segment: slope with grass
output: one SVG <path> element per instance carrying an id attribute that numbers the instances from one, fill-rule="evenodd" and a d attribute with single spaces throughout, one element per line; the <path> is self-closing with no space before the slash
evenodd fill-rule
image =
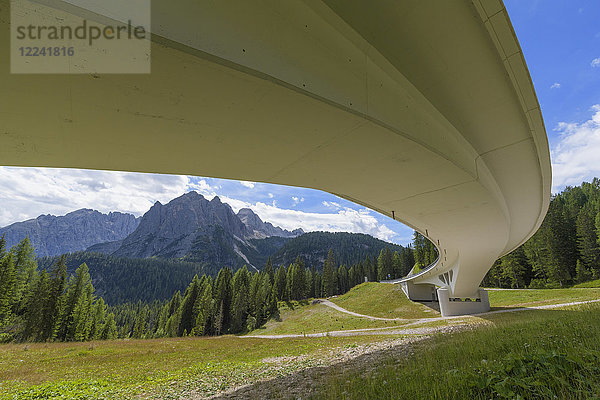
<path id="1" fill-rule="evenodd" d="M 577 288 L 600 288 L 600 279 L 598 279 L 596 280 L 590 281 L 578 284 L 573 287 Z"/>
<path id="2" fill-rule="evenodd" d="M 372 282 L 369 282 L 358 285 L 345 294 L 329 299 L 334 303 L 341 307 L 353 312 L 376 317 L 412 319 L 435 317 L 441 316 L 438 312 L 420 303 L 410 301 L 406 296 L 399 285 Z"/>
<path id="3" fill-rule="evenodd" d="M 600 289 L 592 288 L 568 288 L 564 289 L 537 289 L 515 290 L 494 290 L 492 289 L 488 291 L 490 302 L 493 309 L 536 306 L 554 304 L 592 300 L 600 298 Z"/>
<path id="4" fill-rule="evenodd" d="M 438 399 L 486 399 L 490 398 L 509 399 L 544 399 L 548 398 L 591 399 L 600 397 L 600 304 L 592 304 L 564 310 L 544 310 L 519 313 L 491 315 L 485 318 L 489 323 L 477 330 L 448 335 L 438 335 L 415 346 L 412 356 L 395 359 L 388 356 L 366 370 L 334 368 L 324 380 L 313 384 L 318 387 L 317 399 L 387 399 L 391 398 Z"/>
<path id="5" fill-rule="evenodd" d="M 332 299 L 337 304 L 355 312 L 386 317 L 385 306 L 397 311 L 390 316 L 409 316 L 415 319 L 384 321 L 349 315 L 322 304 L 292 302 L 281 308 L 281 321 L 270 321 L 265 328 L 252 332 L 252 335 L 296 334 L 358 329 L 376 329 L 363 336 L 339 337 L 302 337 L 279 339 L 234 336 L 111 341 L 79 343 L 0 344 L 0 399 L 140 399 L 203 398 L 264 380 L 280 383 L 278 395 L 284 395 L 304 377 L 314 377 L 308 386 L 310 393 L 318 398 L 516 398 L 524 387 L 539 398 L 551 398 L 539 387 L 547 387 L 560 398 L 596 398 L 600 393 L 600 309 L 599 303 L 561 309 L 508 312 L 453 319 L 430 318 L 420 304 L 405 304 L 396 286 L 387 284 L 366 284 L 353 289 L 348 295 Z M 491 292 L 492 304 L 506 308 L 521 304 L 552 304 L 600 298 L 600 289 L 554 289 L 550 290 L 504 290 Z M 272 398 L 267 384 L 261 386 L 256 398 Z M 361 349 L 379 345 L 376 352 L 369 355 Z M 565 379 L 550 381 L 549 377 L 558 375 Z M 413 339 L 427 334 L 431 339 Z M 351 356 L 339 358 L 343 352 Z"/>
<path id="6" fill-rule="evenodd" d="M 308 302 L 290 302 L 286 303 L 280 303 L 280 319 L 267 322 L 264 326 L 249 333 L 249 335 L 273 335 L 296 334 L 307 334 L 346 330 L 377 328 L 387 328 L 401 325 L 401 321 L 388 321 L 374 320 L 354 316 L 343 313 L 321 304 L 311 304 Z"/>

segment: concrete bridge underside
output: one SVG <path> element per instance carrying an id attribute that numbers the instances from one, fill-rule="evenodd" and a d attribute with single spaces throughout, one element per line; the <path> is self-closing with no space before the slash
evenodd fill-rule
<path id="1" fill-rule="evenodd" d="M 325 190 L 400 220 L 427 236 L 437 247 L 441 258 L 426 270 L 402 281 L 407 293 L 416 299 L 437 289 L 444 315 L 484 311 L 489 306 L 478 285 L 495 260 L 523 243 L 539 227 L 550 201 L 551 170 L 547 140 L 538 102 L 520 47 L 501 0 L 466 0 L 431 2 L 419 0 L 380 0 L 376 2 L 353 0 L 277 0 L 228 2 L 189 0 L 152 1 L 152 73 L 145 75 L 120 74 L 10 75 L 8 57 L 0 57 L 0 165 L 62 167 L 198 175 L 291 185 Z M 7 55 L 9 46 L 9 1 L 0 0 L 0 45 Z"/>

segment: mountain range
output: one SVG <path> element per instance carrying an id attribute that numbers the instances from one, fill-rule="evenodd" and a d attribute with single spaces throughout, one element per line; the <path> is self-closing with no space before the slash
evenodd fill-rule
<path id="1" fill-rule="evenodd" d="M 97 243 L 118 240 L 123 238 L 134 232 L 141 220 L 131 214 L 116 212 L 105 214 L 89 209 L 81 209 L 62 216 L 42 215 L 37 218 L 11 224 L 0 229 L 0 237 L 4 235 L 9 248 L 28 236 L 38 256 L 52 256 L 65 253 L 84 250 Z"/>
<path id="2" fill-rule="evenodd" d="M 393 251 L 399 251 L 402 247 L 362 234 L 317 232 L 305 234 L 302 229 L 286 230 L 264 221 L 249 208 L 243 208 L 236 212 L 218 197 L 208 200 L 194 190 L 163 204 L 157 201 L 142 217 L 116 212 L 105 214 L 87 209 L 78 210 L 63 216 L 43 215 L 35 219 L 16 223 L 0 229 L 0 235 L 4 234 L 10 247 L 28 235 L 39 257 L 84 251 L 78 258 L 85 257 L 85 253 L 99 253 L 117 259 L 143 259 L 156 258 L 186 262 L 202 266 L 208 270 L 217 270 L 225 265 L 236 269 L 246 264 L 257 269 L 263 268 L 270 256 L 275 265 L 288 265 L 298 257 L 303 258 L 307 266 L 321 267 L 329 249 L 334 251 L 337 262 L 349 265 L 377 255 L 382 248 L 388 247 Z"/>
<path id="3" fill-rule="evenodd" d="M 172 200 L 166 204 L 156 203 L 143 215 L 137 229 L 121 240 L 91 246 L 88 251 L 102 252 L 117 257 L 142 258 L 157 257 L 161 258 L 178 259 L 185 261 L 236 267 L 246 264 L 254 266 L 263 253 L 254 242 L 274 237 L 285 239 L 293 238 L 304 233 L 303 229 L 297 229 L 291 232 L 264 222 L 250 209 L 242 209 L 236 214 L 228 204 L 224 203 L 216 196 L 210 201 L 193 191 Z M 269 240 L 283 245 L 285 240 Z"/>
<path id="4" fill-rule="evenodd" d="M 245 265 L 258 270 L 265 266 L 269 257 L 275 267 L 290 264 L 300 257 L 308 267 L 321 268 L 329 250 L 333 250 L 336 263 L 350 265 L 375 257 L 386 247 L 393 251 L 401 251 L 401 247 L 364 234 L 319 232 L 304 233 L 302 229 L 286 230 L 264 221 L 250 209 L 244 208 L 235 213 L 232 208 L 217 197 L 209 200 L 196 192 L 189 192 L 164 204 L 157 202 L 141 217 L 117 212 L 106 214 L 87 209 L 78 210 L 63 216 L 42 215 L 38 218 L 16 223 L 0 229 L 0 235 L 4 234 L 10 247 L 28 235 L 36 250 L 39 268 L 50 269 L 58 260 L 60 254 L 68 253 L 66 260 L 69 273 L 73 273 L 78 266 L 85 262 L 88 266 L 96 291 L 112 304 L 130 301 L 149 301 L 169 298 L 174 291 L 183 289 L 195 274 L 215 275 L 225 265 L 235 270 Z"/>

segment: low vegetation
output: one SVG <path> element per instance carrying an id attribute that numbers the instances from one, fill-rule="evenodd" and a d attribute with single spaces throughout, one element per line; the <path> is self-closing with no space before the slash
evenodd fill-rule
<path id="1" fill-rule="evenodd" d="M 545 310 L 516 313 L 509 317 L 504 314 L 492 315 L 487 319 L 490 323 L 475 331 L 435 336 L 431 341 L 423 342 L 414 349 L 415 356 L 402 359 L 386 359 L 366 372 L 357 370 L 345 371 L 333 370 L 326 382 L 319 382 L 322 392 L 315 398 L 332 399 L 383 399 L 396 398 L 419 399 L 549 399 L 553 398 L 590 399 L 600 397 L 600 305 L 594 304 L 567 310 Z"/>
<path id="2" fill-rule="evenodd" d="M 62 343 L 28 343 L 0 345 L 0 399 L 113 399 L 153 398 L 168 399 L 203 397 L 261 380 L 285 377 L 308 368 L 327 365 L 331 354 L 384 340 L 384 336 L 322 337 L 303 337 L 276 339 L 240 337 L 227 335 L 216 337 L 193 337 L 138 340 L 134 339 Z M 484 319 L 471 317 L 459 320 L 435 320 L 418 327 L 446 327 L 466 322 L 480 323 L 479 331 L 439 336 L 418 345 L 413 351 L 418 357 L 386 360 L 386 350 L 376 357 L 379 364 L 368 365 L 368 376 L 358 369 L 341 371 L 333 367 L 326 381 L 315 382 L 315 387 L 321 387 L 320 398 L 474 398 L 481 394 L 487 398 L 516 398 L 521 389 L 538 390 L 537 380 L 561 397 L 569 384 L 581 390 L 581 398 L 592 398 L 597 388 L 590 374 L 595 374 L 600 355 L 600 305 L 593 304 L 574 311 L 543 310 L 489 315 Z M 401 321 L 382 321 L 348 315 L 321 304 L 314 304 L 310 301 L 288 301 L 279 304 L 281 321 L 272 320 L 251 334 L 297 334 L 368 328 L 403 327 Z M 370 283 L 359 285 L 348 293 L 333 300 L 346 307 L 369 314 L 366 304 L 373 304 L 373 313 L 384 312 L 384 303 L 371 302 L 374 296 L 388 297 L 389 304 L 402 305 L 401 297 L 395 300 L 397 285 Z M 552 296 L 568 301 L 597 296 L 600 292 L 592 288 L 536 291 L 494 291 L 492 295 L 503 295 L 502 304 L 513 305 L 523 301 L 522 294 L 534 300 L 553 301 Z M 549 376 L 560 373 L 565 376 L 565 382 L 548 382 Z M 448 393 L 447 388 L 456 384 L 458 393 Z M 537 398 L 545 398 L 542 391 Z"/>
<path id="3" fill-rule="evenodd" d="M 375 320 L 354 316 L 340 312 L 322 304 L 310 304 L 306 302 L 301 303 L 295 302 L 280 306 L 280 320 L 270 320 L 264 327 L 250 332 L 251 335 L 309 334 L 314 333 L 324 333 L 333 331 L 375 328 L 385 328 L 403 325 L 398 321 L 387 321 Z"/>
<path id="4" fill-rule="evenodd" d="M 289 374 L 301 369 L 324 364 L 320 361 L 324 353 L 338 349 L 351 348 L 372 341 L 382 340 L 377 337 L 343 337 L 304 338 L 276 340 L 270 339 L 242 338 L 228 336 L 201 338 L 175 338 L 136 340 L 119 340 L 79 343 L 41 343 L 0 345 L 0 400 L 51 399 L 118 399 L 147 398 L 176 399 L 194 396 L 204 397 L 251 382 Z"/>
<path id="5" fill-rule="evenodd" d="M 555 304 L 584 301 L 600 299 L 600 289 L 596 289 L 592 288 L 586 289 L 568 288 L 570 289 L 542 289 L 520 290 L 488 290 L 490 302 L 492 309 L 521 307 L 536 306 Z"/>
<path id="6" fill-rule="evenodd" d="M 600 288 L 600 279 L 595 279 L 597 280 L 594 280 L 578 284 L 573 287 L 577 288 Z"/>
<path id="7" fill-rule="evenodd" d="M 341 307 L 356 313 L 378 317 L 389 318 L 400 318 L 411 319 L 435 317 L 439 317 L 440 313 L 422 304 L 410 301 L 403 292 L 400 285 L 370 282 L 364 283 L 353 288 L 349 292 L 331 299 L 330 300 Z"/>

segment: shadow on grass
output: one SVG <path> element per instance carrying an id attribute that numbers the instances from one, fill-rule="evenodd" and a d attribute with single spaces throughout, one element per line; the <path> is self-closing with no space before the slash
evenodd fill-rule
<path id="1" fill-rule="evenodd" d="M 440 312 L 439 302 L 437 301 L 414 301 L 421 304 L 437 312 Z"/>

